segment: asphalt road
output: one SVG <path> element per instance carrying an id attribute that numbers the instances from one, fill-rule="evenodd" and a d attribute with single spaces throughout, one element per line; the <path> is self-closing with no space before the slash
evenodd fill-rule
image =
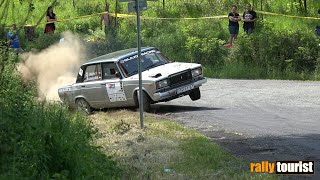
<path id="1" fill-rule="evenodd" d="M 169 102 L 158 104 L 153 106 L 154 113 L 164 115 L 177 121 L 189 127 L 199 130 L 220 144 L 227 150 L 237 156 L 254 162 L 284 160 L 312 160 L 316 161 L 316 176 L 309 176 L 313 179 L 320 179 L 320 169 L 319 165 L 320 157 L 320 82 L 285 81 L 269 80 L 226 80 L 208 79 L 208 82 L 201 87 L 202 98 L 197 101 L 193 101 L 187 96 Z"/>

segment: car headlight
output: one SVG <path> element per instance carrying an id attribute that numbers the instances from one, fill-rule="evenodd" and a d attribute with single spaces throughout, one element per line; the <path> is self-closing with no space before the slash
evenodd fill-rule
<path id="1" fill-rule="evenodd" d="M 168 86 L 168 81 L 169 80 L 166 79 L 156 82 L 156 88 L 159 89 L 163 88 L 167 86 Z"/>
<path id="2" fill-rule="evenodd" d="M 201 68 L 194 69 L 190 72 L 192 72 L 192 76 L 195 77 L 201 75 L 202 75 L 202 68 L 200 67 Z"/>

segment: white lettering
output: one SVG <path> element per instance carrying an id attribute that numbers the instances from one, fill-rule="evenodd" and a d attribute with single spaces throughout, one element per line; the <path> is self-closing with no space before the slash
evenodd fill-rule
<path id="1" fill-rule="evenodd" d="M 277 172 L 282 172 L 281 169 L 281 162 L 277 162 Z"/>
<path id="2" fill-rule="evenodd" d="M 295 172 L 295 164 L 299 164 L 297 163 L 288 163 L 288 172 Z"/>
<path id="3" fill-rule="evenodd" d="M 299 171 L 302 172 L 309 172 L 309 167 L 308 166 L 309 164 L 308 163 L 304 163 L 303 166 L 303 171 Z"/>
<path id="4" fill-rule="evenodd" d="M 309 162 L 309 172 L 313 172 L 313 162 Z"/>
<path id="5" fill-rule="evenodd" d="M 282 172 L 287 172 L 288 166 L 287 168 L 287 164 L 283 163 L 282 162 L 281 167 Z"/>
<path id="6" fill-rule="evenodd" d="M 139 58 L 138 57 L 138 55 L 135 55 L 124 59 L 119 62 L 122 63 L 122 64 L 133 59 Z M 149 54 L 157 52 L 154 50 L 149 50 L 151 51 L 148 51 L 141 53 L 141 57 L 142 56 Z"/>

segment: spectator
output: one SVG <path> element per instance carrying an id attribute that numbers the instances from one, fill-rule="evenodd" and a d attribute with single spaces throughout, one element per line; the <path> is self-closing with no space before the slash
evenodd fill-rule
<path id="1" fill-rule="evenodd" d="M 244 30 L 248 35 L 252 33 L 254 29 L 254 22 L 256 21 L 257 17 L 256 13 L 252 8 L 251 4 L 246 4 L 246 9 L 243 15 L 243 22 L 244 22 L 243 26 Z"/>
<path id="2" fill-rule="evenodd" d="M 320 25 L 316 26 L 315 32 L 317 36 L 320 36 L 320 26 L 318 26 Z"/>
<path id="3" fill-rule="evenodd" d="M 101 15 L 100 22 L 100 27 L 101 31 L 103 28 L 102 25 L 104 21 L 104 23 L 106 36 L 107 35 L 110 33 L 111 27 L 112 17 L 109 13 L 109 4 L 106 4 L 105 9 L 105 13 Z"/>
<path id="4" fill-rule="evenodd" d="M 229 20 L 229 26 L 230 40 L 230 44 L 226 45 L 226 47 L 233 47 L 233 40 L 234 42 L 237 38 L 237 37 L 239 30 L 239 23 L 237 23 L 241 20 L 240 16 L 237 12 L 237 6 L 235 5 L 233 5 L 231 11 L 228 16 Z"/>
<path id="5" fill-rule="evenodd" d="M 320 26 L 318 25 L 317 24 L 315 31 L 316 35 L 319 36 L 320 36 Z M 320 8 L 318 11 L 318 16 L 320 16 Z"/>
<path id="6" fill-rule="evenodd" d="M 53 14 L 53 10 L 52 6 L 49 6 L 47 10 L 46 16 L 47 22 L 47 24 L 46 24 L 44 33 L 54 33 L 55 29 L 55 26 L 54 21 L 57 21 L 57 17 L 56 16 L 54 12 Z"/>
<path id="7" fill-rule="evenodd" d="M 34 31 L 34 27 L 29 25 L 24 27 L 25 35 L 26 39 L 29 41 L 33 41 Z"/>
<path id="8" fill-rule="evenodd" d="M 12 48 L 16 50 L 18 53 L 21 50 L 19 40 L 19 33 L 18 35 L 16 24 L 13 24 L 12 27 L 13 28 L 9 31 L 8 32 L 6 36 L 7 40 L 8 47 Z"/>

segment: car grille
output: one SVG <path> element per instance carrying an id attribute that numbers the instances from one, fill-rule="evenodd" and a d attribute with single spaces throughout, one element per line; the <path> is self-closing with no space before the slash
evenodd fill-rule
<path id="1" fill-rule="evenodd" d="M 182 84 L 186 84 L 184 83 L 188 82 L 192 80 L 192 77 L 191 70 L 186 71 L 180 72 L 169 77 L 170 86 L 173 87 L 178 86 Z"/>

